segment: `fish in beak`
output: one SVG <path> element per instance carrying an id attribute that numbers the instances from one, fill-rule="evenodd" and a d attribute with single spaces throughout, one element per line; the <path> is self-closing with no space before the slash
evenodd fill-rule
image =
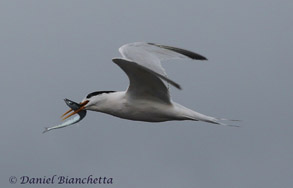
<path id="1" fill-rule="evenodd" d="M 74 111 L 68 115 L 64 118 L 62 119 L 64 120 L 71 116 L 75 114 L 78 114 L 75 117 L 68 120 L 67 120 L 61 124 L 51 127 L 46 127 L 43 133 L 45 133 L 49 131 L 54 129 L 58 129 L 62 128 L 75 124 L 83 119 L 86 115 L 87 111 L 85 109 L 85 105 L 90 101 L 85 101 L 79 104 L 75 102 L 68 99 L 64 99 L 65 103 L 70 107 L 70 111 L 69 109 L 66 113 L 64 113 L 62 117 L 69 113 L 69 112 Z"/>
<path id="2" fill-rule="evenodd" d="M 78 113 L 78 114 L 83 110 L 85 109 L 85 105 L 90 101 L 86 100 L 83 102 L 79 104 L 72 101 L 68 99 L 64 99 L 65 102 L 71 109 L 64 113 L 64 114 L 60 117 L 64 119 L 61 120 L 64 120 L 72 116 L 73 115 Z M 69 113 L 71 114 L 68 114 Z M 66 115 L 68 116 L 65 116 Z"/>

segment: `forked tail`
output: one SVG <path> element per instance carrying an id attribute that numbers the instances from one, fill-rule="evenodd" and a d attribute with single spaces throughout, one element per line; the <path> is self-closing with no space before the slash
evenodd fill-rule
<path id="1" fill-rule="evenodd" d="M 197 121 L 201 121 L 210 123 L 222 125 L 234 127 L 240 127 L 237 125 L 235 125 L 227 124 L 220 121 L 232 121 L 236 122 L 241 120 L 233 120 L 222 118 L 217 118 L 209 116 L 196 112 L 181 105 L 177 104 L 175 104 L 177 109 L 180 109 L 177 111 L 181 112 L 181 116 L 189 120 Z"/>
<path id="2" fill-rule="evenodd" d="M 227 126 L 236 127 L 241 127 L 238 125 L 233 125 L 220 122 L 221 121 L 235 121 L 233 122 L 237 121 L 241 121 L 239 120 L 231 120 L 223 118 L 219 118 L 209 117 L 209 119 L 201 120 L 199 121 L 203 121 L 211 123 L 216 124 Z"/>

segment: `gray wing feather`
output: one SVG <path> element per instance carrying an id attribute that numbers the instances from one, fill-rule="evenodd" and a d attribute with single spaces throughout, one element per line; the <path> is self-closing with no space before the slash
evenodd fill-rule
<path id="1" fill-rule="evenodd" d="M 165 76 L 167 75 L 164 69 L 161 64 L 161 61 L 172 59 L 188 59 L 201 60 L 205 60 L 207 59 L 203 56 L 193 52 L 179 48 L 168 46 L 158 44 L 141 42 L 136 42 L 134 43 L 130 43 L 126 44 L 119 48 L 119 52 L 121 53 L 122 57 L 131 61 L 133 61 L 137 63 L 154 71 Z"/>
<path id="2" fill-rule="evenodd" d="M 124 59 L 119 58 L 115 58 L 111 60 L 116 64 L 126 73 L 128 77 L 130 82 L 129 86 L 127 90 L 127 95 L 130 95 L 131 97 L 138 98 L 142 97 L 142 98 L 146 99 L 148 98 L 152 100 L 159 100 L 166 103 L 170 103 L 170 98 L 168 89 L 162 81 L 163 80 L 171 84 L 177 88 L 180 89 L 180 85 L 162 75 L 157 73 L 150 69 L 140 65 L 138 63 L 134 62 Z"/>
<path id="3" fill-rule="evenodd" d="M 173 51 L 178 53 L 195 60 L 207 60 L 207 58 L 201 55 L 191 51 L 179 48 L 163 45 L 152 43 L 148 43 L 149 45 L 153 45 L 161 48 Z"/>
<path id="4" fill-rule="evenodd" d="M 126 44 L 119 48 L 119 52 L 120 52 L 123 58 L 136 63 L 158 74 L 157 76 L 173 85 L 178 88 L 180 88 L 178 84 L 172 83 L 174 81 L 167 81 L 167 76 L 166 72 L 162 66 L 161 61 L 172 59 L 186 59 L 203 60 L 207 59 L 203 56 L 193 52 L 179 48 L 168 46 L 158 44 L 141 42 L 132 43 Z M 164 75 L 164 78 L 160 77 Z"/>

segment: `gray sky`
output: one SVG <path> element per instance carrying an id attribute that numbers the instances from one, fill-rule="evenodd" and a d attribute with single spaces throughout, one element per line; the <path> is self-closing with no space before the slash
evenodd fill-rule
<path id="1" fill-rule="evenodd" d="M 0 187 L 29 187 L 18 183 L 11 185 L 8 180 L 10 176 L 50 177 L 55 175 L 74 177 L 103 176 L 114 177 L 114 185 L 107 187 L 138 187 L 225 188 L 292 187 L 293 159 L 292 88 L 293 30 L 292 20 L 293 12 L 293 2 L 288 0 L 222 0 L 198 0 L 166 1 L 162 0 L 134 1 L 76 1 L 70 0 L 30 1 L 10 1 L 1 0 L 0 5 L 0 85 L 1 89 L 0 164 Z M 86 118 L 77 125 L 43 134 L 44 127 L 58 124 L 60 115 L 67 110 L 63 97 L 79 101 L 88 93 L 99 90 L 124 90 L 128 84 L 126 75 L 110 59 L 119 55 L 118 48 L 123 44 L 136 41 L 154 42 L 189 49 L 207 57 L 209 61 L 165 62 L 164 66 L 170 78 L 181 84 L 183 91 L 171 89 L 173 100 L 199 112 L 212 116 L 243 120 L 240 128 L 234 128 L 189 121 L 179 122 L 149 123 L 124 120 L 100 113 L 89 112 Z M 103 185 L 78 185 L 74 187 L 95 187 Z M 57 185 L 42 185 L 42 187 L 53 187 Z M 69 185 L 58 185 L 61 188 Z"/>

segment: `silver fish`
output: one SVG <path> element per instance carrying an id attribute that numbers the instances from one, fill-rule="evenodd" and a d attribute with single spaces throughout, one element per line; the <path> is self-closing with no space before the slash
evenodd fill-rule
<path id="1" fill-rule="evenodd" d="M 61 124 L 51 127 L 46 127 L 44 131 L 42 132 L 45 133 L 51 130 L 56 129 L 63 128 L 74 124 L 82 120 L 86 115 L 86 110 L 83 110 L 79 112 L 78 111 L 77 115 L 64 122 Z M 81 105 L 75 102 L 68 99 L 64 99 L 65 103 L 73 110 L 75 110 L 79 109 Z"/>

